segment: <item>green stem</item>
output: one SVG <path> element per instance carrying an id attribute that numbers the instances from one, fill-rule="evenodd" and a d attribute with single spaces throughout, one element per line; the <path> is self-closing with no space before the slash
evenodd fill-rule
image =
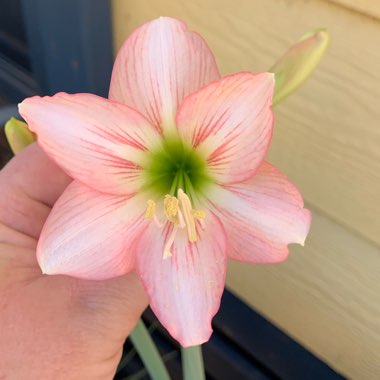
<path id="1" fill-rule="evenodd" d="M 186 348 L 181 348 L 182 361 L 183 371 L 183 376 L 184 380 L 205 380 L 205 374 L 204 370 L 202 350 L 201 345 L 197 346 L 194 346 Z"/>
<path id="2" fill-rule="evenodd" d="M 170 377 L 165 366 L 161 357 L 149 333 L 142 320 L 140 319 L 131 334 L 130 333 L 130 338 L 134 346 L 146 368 L 152 380 L 170 380 Z"/>
<path id="3" fill-rule="evenodd" d="M 148 374 L 145 368 L 143 368 L 137 372 L 122 379 L 123 380 L 139 380 L 143 378 L 146 378 L 147 374 Z M 163 361 L 166 362 L 167 362 L 173 359 L 178 356 L 178 352 L 175 350 L 174 350 L 162 356 Z"/>

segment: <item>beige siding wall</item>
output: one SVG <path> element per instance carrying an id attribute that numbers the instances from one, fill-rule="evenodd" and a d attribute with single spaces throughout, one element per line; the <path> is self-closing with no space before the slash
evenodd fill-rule
<path id="1" fill-rule="evenodd" d="M 113 0 L 115 48 L 119 47 L 130 31 L 143 22 L 161 15 L 167 15 L 181 18 L 204 36 L 213 50 L 223 74 L 245 70 L 261 71 L 271 66 L 277 56 L 306 31 L 321 26 L 327 27 L 331 35 L 331 45 L 327 56 L 319 69 L 303 88 L 276 109 L 276 130 L 269 156 L 270 161 L 280 167 L 301 190 L 314 215 L 312 230 L 305 248 L 293 247 L 289 262 L 274 266 L 256 266 L 230 262 L 228 285 L 249 303 L 337 369 L 355 379 L 380 379 L 380 98 L 380 13 L 379 7 L 370 5 L 378 2 L 342 0 L 331 1 L 277 0 Z"/>

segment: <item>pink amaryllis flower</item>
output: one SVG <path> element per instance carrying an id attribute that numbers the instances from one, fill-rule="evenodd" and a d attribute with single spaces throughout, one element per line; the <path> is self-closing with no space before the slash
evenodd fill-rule
<path id="1" fill-rule="evenodd" d="M 74 179 L 55 205 L 42 231 L 37 250 L 39 264 L 45 274 L 64 274 L 86 279 L 107 279 L 137 270 L 149 296 L 152 309 L 169 332 L 185 347 L 206 342 L 211 334 L 211 319 L 218 310 L 224 286 L 227 258 L 257 263 L 276 263 L 288 258 L 288 243 L 304 243 L 310 224 L 310 212 L 304 208 L 300 193 L 277 168 L 264 161 L 272 137 L 273 117 L 271 106 L 274 84 L 273 75 L 268 73 L 239 73 L 221 78 L 213 56 L 205 42 L 198 34 L 188 31 L 184 23 L 170 18 L 159 18 L 140 27 L 131 35 L 120 50 L 114 66 L 108 100 L 89 94 L 58 94 L 52 97 L 33 97 L 21 102 L 20 112 L 38 138 L 38 142 L 47 154 Z"/>

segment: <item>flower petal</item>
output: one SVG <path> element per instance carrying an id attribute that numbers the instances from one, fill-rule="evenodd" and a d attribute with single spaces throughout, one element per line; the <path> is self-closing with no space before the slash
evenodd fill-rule
<path id="1" fill-rule="evenodd" d="M 211 320 L 218 310 L 224 286 L 226 267 L 226 243 L 225 234 L 219 220 L 214 215 L 208 214 L 205 220 L 205 230 L 199 230 L 199 240 L 195 243 L 190 243 L 183 229 L 178 232 L 172 248 L 172 256 L 163 260 L 164 247 L 173 227 L 167 225 L 163 230 L 152 224 L 141 236 L 136 246 L 137 260 L 137 268 L 149 297 L 151 307 L 161 322 L 175 339 L 184 347 L 201 344 L 209 339 L 212 331 Z"/>
<path id="2" fill-rule="evenodd" d="M 248 73 L 239 73 L 225 77 L 220 80 L 209 85 L 186 98 L 180 108 L 177 118 L 177 127 L 182 138 L 194 147 L 207 159 L 211 175 L 220 183 L 228 184 L 242 181 L 251 178 L 266 155 L 272 135 L 273 123 L 273 115 L 271 107 L 274 85 L 273 74 L 267 73 L 254 74 Z"/>
<path id="3" fill-rule="evenodd" d="M 226 187 L 216 186 L 212 191 L 212 202 L 226 230 L 228 238 L 229 257 L 234 259 L 259 263 L 273 263 L 285 260 L 289 253 L 287 245 L 291 243 L 298 243 L 303 245 L 310 228 L 311 216 L 309 210 L 303 208 L 303 199 L 296 187 L 276 168 L 265 161 L 261 166 L 253 179 L 248 182 Z"/>
<path id="4" fill-rule="evenodd" d="M 81 278 L 98 280 L 120 276 L 134 269 L 134 258 L 131 247 L 137 237 L 147 225 L 144 216 L 145 203 L 137 197 L 130 198 L 100 193 L 74 181 L 65 191 L 55 204 L 42 231 L 37 248 L 37 258 L 43 272 L 47 274 L 63 274 Z"/>
<path id="5" fill-rule="evenodd" d="M 141 26 L 129 37 L 120 50 L 114 65 L 110 87 L 109 98 L 130 105 L 142 113 L 160 130 L 174 126 L 174 119 L 177 107 L 186 96 L 220 77 L 214 58 L 205 41 L 196 33 L 189 31 L 183 22 L 169 17 L 161 17 Z"/>
<path id="6" fill-rule="evenodd" d="M 38 134 L 38 142 L 48 155 L 72 177 L 97 190 L 115 194 L 124 194 L 136 191 L 140 185 L 140 167 L 143 163 L 145 151 L 159 144 L 160 136 L 144 117 L 132 109 L 124 105 L 113 102 L 91 94 L 78 94 L 72 95 L 60 93 L 52 97 L 40 97 L 36 96 L 25 100 L 19 106 L 20 112 L 27 122 L 30 129 Z"/>

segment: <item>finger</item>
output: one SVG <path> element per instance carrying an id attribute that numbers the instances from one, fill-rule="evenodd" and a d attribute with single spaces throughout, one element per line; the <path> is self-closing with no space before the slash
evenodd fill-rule
<path id="1" fill-rule="evenodd" d="M 17 231 L 37 239 L 52 206 L 67 186 L 72 180 L 48 158 L 38 145 L 34 143 L 18 154 L 0 171 L 0 187 L 1 191 L 0 208 L 0 222 Z"/>

